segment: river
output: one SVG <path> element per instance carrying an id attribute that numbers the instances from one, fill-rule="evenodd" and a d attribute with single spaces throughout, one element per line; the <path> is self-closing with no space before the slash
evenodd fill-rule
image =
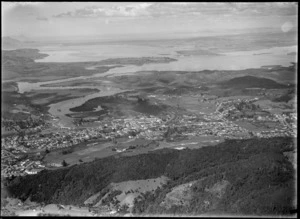
<path id="1" fill-rule="evenodd" d="M 54 104 L 50 104 L 49 107 L 50 107 L 49 112 L 52 115 L 60 118 L 60 122 L 62 126 L 67 127 L 72 127 L 73 125 L 72 123 L 73 119 L 65 115 L 72 113 L 74 113 L 69 110 L 72 108 L 79 106 L 83 104 L 87 101 L 94 98 L 104 96 L 109 96 L 115 94 L 126 91 L 117 88 L 109 87 L 102 87 L 99 91 L 99 92 L 82 97 L 67 100 L 59 102 Z"/>

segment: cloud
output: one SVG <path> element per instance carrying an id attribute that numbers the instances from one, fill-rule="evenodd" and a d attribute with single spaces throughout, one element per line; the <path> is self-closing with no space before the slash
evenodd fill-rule
<path id="1" fill-rule="evenodd" d="M 35 18 L 37 19 L 35 20 L 44 21 L 48 21 L 48 18 L 47 17 L 39 16 Z"/>
<path id="2" fill-rule="evenodd" d="M 43 2 L 3 2 L 1 3 L 2 9 L 7 10 L 14 9 L 12 8 L 24 7 L 22 8 L 29 7 L 34 7 L 44 4 Z"/>
<path id="3" fill-rule="evenodd" d="M 39 5 L 43 2 L 11 2 L 17 5 L 24 6 L 34 6 Z"/>
<path id="4" fill-rule="evenodd" d="M 186 2 L 173 2 L 169 4 L 178 5 L 185 5 L 192 4 L 194 3 Z"/>
<path id="5" fill-rule="evenodd" d="M 232 8 L 234 12 L 234 13 L 243 15 L 248 16 L 266 16 L 273 15 L 282 16 L 297 15 L 297 5 L 296 5 L 292 3 L 279 3 L 273 2 L 275 3 L 231 3 Z"/>
<path id="6" fill-rule="evenodd" d="M 220 3 L 192 3 L 177 2 L 173 3 L 138 3 L 119 6 L 101 7 L 103 6 L 91 6 L 68 12 L 55 15 L 56 18 L 71 17 L 146 17 L 173 16 L 184 14 L 189 15 L 220 15 L 225 16 L 229 15 L 250 16 L 266 16 L 275 15 L 280 16 L 297 15 L 297 4 L 291 3 Z"/>
<path id="7" fill-rule="evenodd" d="M 7 17 L 13 18 L 17 18 L 22 19 L 27 16 L 35 17 L 39 15 L 39 11 L 40 9 L 46 3 L 40 2 L 3 2 L 1 3 L 2 9 L 1 7 L 2 11 L 4 17 L 9 16 Z"/>
<path id="8" fill-rule="evenodd" d="M 72 12 L 68 12 L 59 14 L 54 16 L 58 18 L 63 17 L 130 17 L 145 16 L 149 15 L 146 9 L 152 5 L 152 3 L 140 3 L 138 4 L 133 4 L 125 6 L 117 6 L 105 7 L 91 6 L 76 10 Z"/>

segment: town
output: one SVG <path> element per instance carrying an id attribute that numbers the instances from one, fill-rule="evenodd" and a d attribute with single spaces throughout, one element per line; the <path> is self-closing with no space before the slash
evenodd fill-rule
<path id="1" fill-rule="evenodd" d="M 41 154 L 56 150 L 60 150 L 84 143 L 89 146 L 91 142 L 100 141 L 113 141 L 119 138 L 124 137 L 131 139 L 143 139 L 160 141 L 165 140 L 171 141 L 175 139 L 179 140 L 185 138 L 200 136 L 216 136 L 228 139 L 267 138 L 279 136 L 290 136 L 297 137 L 296 117 L 296 113 L 284 113 L 280 114 L 260 113 L 256 113 L 261 111 L 259 107 L 253 103 L 257 98 L 244 100 L 240 99 L 218 102 L 215 112 L 207 114 L 199 113 L 185 113 L 178 111 L 163 114 L 159 116 L 143 115 L 126 118 L 114 118 L 101 122 L 99 126 L 86 128 L 79 127 L 71 128 L 55 126 L 55 131 L 46 133 L 46 129 L 54 125 L 48 122 L 40 122 L 33 128 L 39 127 L 38 131 L 32 134 L 27 134 L 8 136 L 1 139 L 2 146 L 1 150 L 2 156 L 1 174 L 5 177 L 9 177 L 30 174 L 35 174 L 46 168 L 57 167 L 62 167 L 64 164 L 45 163 L 42 158 L 31 160 L 26 156 L 29 153 L 34 153 Z M 251 130 L 237 124 L 240 121 L 255 124 L 268 123 L 275 123 L 274 128 Z"/>

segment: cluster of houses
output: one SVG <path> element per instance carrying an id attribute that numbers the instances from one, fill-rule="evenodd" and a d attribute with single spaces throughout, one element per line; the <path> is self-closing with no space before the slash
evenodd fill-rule
<path id="1" fill-rule="evenodd" d="M 287 137 L 296 135 L 290 130 L 284 131 L 286 130 L 271 130 L 267 131 L 259 131 L 255 132 L 255 130 L 253 133 L 256 137 L 263 138 L 281 137 Z"/>
<path id="2" fill-rule="evenodd" d="M 61 129 L 56 132 L 42 135 L 40 134 L 34 134 L 29 136 L 25 136 L 21 141 L 17 136 L 7 137 L 1 139 L 2 145 L 2 151 L 4 164 L 1 170 L 2 175 L 6 176 L 28 174 L 35 174 L 46 167 L 39 161 L 32 161 L 28 160 L 15 162 L 14 154 L 25 153 L 31 150 L 52 150 L 70 147 L 79 143 L 97 139 L 110 140 L 120 137 L 137 138 L 143 138 L 151 140 L 162 140 L 169 127 L 176 128 L 178 135 L 185 136 L 208 136 L 212 135 L 227 138 L 235 139 L 249 138 L 253 136 L 265 138 L 280 136 L 295 136 L 295 130 L 284 126 L 266 131 L 259 131 L 253 132 L 241 127 L 233 122 L 226 119 L 226 114 L 230 110 L 234 110 L 233 103 L 243 101 L 247 103 L 258 100 L 255 97 L 254 99 L 244 100 L 225 101 L 219 103 L 215 112 L 209 114 L 193 113 L 179 113 L 169 112 L 161 117 L 151 116 L 139 116 L 127 118 L 115 119 L 99 124 L 99 126 L 91 128 L 81 128 Z M 288 118 L 296 120 L 296 114 L 277 116 L 262 116 L 251 119 L 262 121 L 278 121 L 279 117 L 284 120 Z M 52 167 L 62 167 L 61 163 L 46 164 Z M 222 108 L 222 112 L 218 111 Z"/>
<path id="3" fill-rule="evenodd" d="M 3 161 L 2 163 L 1 172 L 1 176 L 7 177 L 16 176 L 20 176 L 30 174 L 36 174 L 41 171 L 45 168 L 45 165 L 40 161 L 32 161 L 29 159 L 27 159 L 20 162 L 18 162 L 13 165 L 5 165 Z"/>

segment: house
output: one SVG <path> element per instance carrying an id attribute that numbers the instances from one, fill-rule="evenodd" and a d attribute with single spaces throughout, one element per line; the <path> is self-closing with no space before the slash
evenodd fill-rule
<path id="1" fill-rule="evenodd" d="M 26 169 L 25 172 L 26 173 L 32 175 L 32 174 L 36 174 L 41 171 L 43 170 L 41 169 L 29 169 L 31 170 Z"/>
<path id="2" fill-rule="evenodd" d="M 57 167 L 62 167 L 62 164 L 60 163 L 51 163 L 50 166 Z"/>

